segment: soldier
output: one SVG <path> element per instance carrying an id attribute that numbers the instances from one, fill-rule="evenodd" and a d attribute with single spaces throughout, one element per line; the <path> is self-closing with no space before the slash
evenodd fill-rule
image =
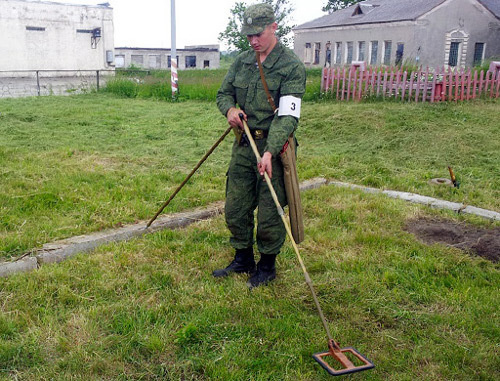
<path id="1" fill-rule="evenodd" d="M 243 114 L 262 157 L 261 163 L 257 166 L 257 161 L 245 135 L 240 139 L 235 139 L 227 177 L 225 213 L 226 222 L 231 234 L 230 244 L 236 250 L 234 259 L 226 268 L 213 271 L 213 277 L 224 277 L 233 272 L 252 274 L 247 284 L 251 288 L 268 283 L 276 277 L 275 261 L 285 240 L 286 231 L 263 177 L 264 171 L 268 173 L 282 206 L 287 205 L 283 176 L 283 168 L 279 154 L 288 138 L 297 129 L 301 100 L 305 90 L 306 77 L 304 66 L 295 54 L 279 42 L 276 36 L 277 25 L 272 7 L 267 4 L 256 4 L 248 7 L 244 13 L 243 25 L 241 33 L 246 36 L 253 50 L 241 53 L 230 68 L 217 94 L 217 106 L 232 127 L 241 131 L 243 127 L 239 115 Z M 253 253 L 254 235 L 254 211 L 257 207 L 257 247 L 260 254 L 260 260 L 256 266 Z M 260 58 L 265 78 L 261 78 L 257 61 Z M 265 80 L 272 100 L 269 102 L 264 85 Z M 273 108 L 274 104 L 279 104 L 279 111 L 275 112 Z"/>

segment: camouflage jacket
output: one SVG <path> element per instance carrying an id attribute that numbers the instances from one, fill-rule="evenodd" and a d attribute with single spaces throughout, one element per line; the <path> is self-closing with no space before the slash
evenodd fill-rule
<path id="1" fill-rule="evenodd" d="M 295 131 L 299 121 L 294 116 L 279 116 L 273 112 L 272 108 L 268 101 L 261 80 L 254 50 L 250 50 L 239 55 L 231 66 L 217 94 L 217 105 L 223 115 L 227 115 L 228 110 L 237 105 L 244 110 L 248 117 L 248 124 L 251 129 L 257 129 L 268 130 L 268 137 L 265 151 L 269 151 L 274 156 L 279 153 L 290 134 Z M 281 96 L 290 95 L 301 98 L 305 92 L 306 76 L 304 66 L 293 52 L 278 42 L 262 64 L 267 85 L 277 107 Z"/>

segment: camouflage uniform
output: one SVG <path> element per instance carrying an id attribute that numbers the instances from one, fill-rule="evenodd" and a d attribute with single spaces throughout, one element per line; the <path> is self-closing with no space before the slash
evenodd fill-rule
<path id="1" fill-rule="evenodd" d="M 243 249 L 253 246 L 254 210 L 258 207 L 257 245 L 260 254 L 278 254 L 286 236 L 285 229 L 267 186 L 258 172 L 256 159 L 250 146 L 234 142 L 232 150 L 232 155 L 227 176 L 225 213 L 227 225 L 231 233 L 230 243 L 236 249 Z M 267 139 L 255 140 L 260 154 L 269 151 L 272 155 L 272 183 L 282 206 L 287 205 L 283 179 L 283 170 L 279 154 L 289 135 L 294 132 L 299 122 L 294 116 L 280 116 L 274 113 L 269 103 L 261 81 L 254 51 L 248 51 L 239 55 L 230 68 L 217 95 L 217 105 L 223 115 L 227 115 L 228 110 L 237 104 L 247 115 L 249 128 L 253 130 L 260 129 L 268 133 Z M 262 64 L 269 90 L 277 106 L 281 96 L 290 95 L 301 98 L 305 91 L 306 74 L 304 66 L 293 52 L 278 42 Z"/>

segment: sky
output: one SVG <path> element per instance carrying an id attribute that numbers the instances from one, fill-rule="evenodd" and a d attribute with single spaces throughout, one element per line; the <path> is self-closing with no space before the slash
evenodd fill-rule
<path id="1" fill-rule="evenodd" d="M 114 39 L 116 47 L 132 47 L 171 48 L 170 20 L 171 0 L 62 0 L 54 2 L 64 3 L 94 5 L 101 3 L 109 2 L 114 11 Z M 221 50 L 226 50 L 225 46 L 218 41 L 218 36 L 226 27 L 230 14 L 230 10 L 237 1 L 244 1 L 249 5 L 259 1 L 256 0 L 175 0 L 177 48 L 182 48 L 188 45 L 221 44 Z M 294 9 L 290 18 L 293 24 L 298 25 L 322 16 L 326 14 L 320 9 L 326 4 L 328 0 L 289 0 Z"/>

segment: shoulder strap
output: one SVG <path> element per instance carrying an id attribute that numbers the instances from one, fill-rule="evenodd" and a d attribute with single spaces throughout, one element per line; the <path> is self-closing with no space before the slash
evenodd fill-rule
<path id="1" fill-rule="evenodd" d="M 277 109 L 274 101 L 269 91 L 269 89 L 266 82 L 264 73 L 262 65 L 260 58 L 260 53 L 256 51 L 256 58 L 260 74 L 260 77 L 265 91 L 267 96 L 268 101 L 272 108 L 275 113 Z"/>

